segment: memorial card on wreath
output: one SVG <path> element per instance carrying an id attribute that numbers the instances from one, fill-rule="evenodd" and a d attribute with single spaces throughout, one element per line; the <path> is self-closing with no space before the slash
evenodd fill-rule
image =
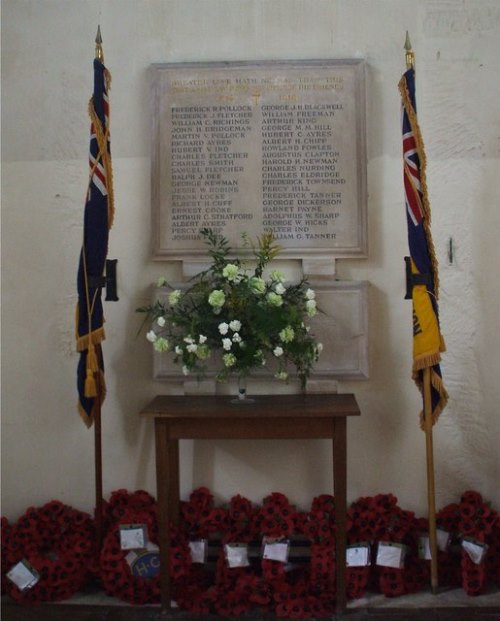
<path id="1" fill-rule="evenodd" d="M 270 230 L 282 247 L 284 259 L 321 256 L 344 257 L 366 257 L 366 174 L 364 64 L 360 60 L 322 61 L 292 61 L 162 64 L 152 65 L 152 179 L 153 259 L 195 259 L 207 253 L 199 234 L 200 228 L 209 227 L 225 236 L 233 248 L 241 248 L 241 232 L 253 237 Z"/>

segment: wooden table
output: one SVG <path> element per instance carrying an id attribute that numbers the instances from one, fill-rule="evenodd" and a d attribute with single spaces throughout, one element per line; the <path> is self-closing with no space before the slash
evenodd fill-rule
<path id="1" fill-rule="evenodd" d="M 333 449 L 333 469 L 334 493 L 336 504 L 336 563 L 337 613 L 342 614 L 346 605 L 345 581 L 347 492 L 346 439 L 346 417 L 361 414 L 353 394 L 295 394 L 291 395 L 257 395 L 252 405 L 235 404 L 230 396 L 180 396 L 162 395 L 155 398 L 140 412 L 141 416 L 153 418 L 155 425 L 156 467 L 159 534 L 161 603 L 164 610 L 170 608 L 171 596 L 169 570 L 169 553 L 170 547 L 168 522 L 178 523 L 180 515 L 179 480 L 179 439 L 292 439 L 331 438 Z"/>

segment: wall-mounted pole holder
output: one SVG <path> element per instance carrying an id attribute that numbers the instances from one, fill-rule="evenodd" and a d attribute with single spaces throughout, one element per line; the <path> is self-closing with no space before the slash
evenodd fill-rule
<path id="1" fill-rule="evenodd" d="M 105 275 L 97 277 L 89 277 L 89 286 L 93 288 L 106 288 L 106 294 L 105 301 L 118 301 L 119 299 L 117 295 L 117 259 L 107 259 L 106 262 Z"/>

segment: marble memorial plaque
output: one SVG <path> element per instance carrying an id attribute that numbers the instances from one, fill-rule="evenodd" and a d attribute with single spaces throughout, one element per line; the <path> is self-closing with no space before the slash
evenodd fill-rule
<path id="1" fill-rule="evenodd" d="M 206 247 L 199 235 L 200 228 L 209 227 L 226 236 L 234 248 L 241 248 L 241 232 L 253 237 L 270 230 L 283 248 L 282 258 L 366 256 L 366 174 L 364 64 L 362 60 L 289 61 L 168 64 L 159 64 L 151 66 L 152 88 L 152 180 L 153 258 L 160 260 L 187 260 L 206 255 Z"/>

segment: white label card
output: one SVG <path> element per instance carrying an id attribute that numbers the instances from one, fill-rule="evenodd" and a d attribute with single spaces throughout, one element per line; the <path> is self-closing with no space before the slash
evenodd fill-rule
<path id="1" fill-rule="evenodd" d="M 147 542 L 146 546 L 143 547 L 145 548 L 132 550 L 124 557 L 129 566 L 132 568 L 137 559 L 146 552 L 159 552 L 159 546 L 151 542 Z"/>
<path id="2" fill-rule="evenodd" d="M 356 545 L 348 546 L 346 550 L 346 567 L 362 567 L 370 565 L 370 548 L 369 544 L 358 544 Z"/>
<path id="3" fill-rule="evenodd" d="M 445 552 L 448 548 L 450 544 L 451 537 L 449 532 L 439 528 L 436 530 L 436 534 L 437 544 L 438 550 Z"/>
<path id="4" fill-rule="evenodd" d="M 437 549 L 440 551 L 446 552 L 448 549 L 451 537 L 450 538 L 450 533 L 441 529 L 436 529 L 436 539 Z M 424 535 L 419 538 L 419 557 L 425 560 L 431 560 L 430 540 L 428 535 Z"/>
<path id="5" fill-rule="evenodd" d="M 7 578 L 17 586 L 20 591 L 25 591 L 36 585 L 40 577 L 37 571 L 31 566 L 27 560 L 23 559 L 11 568 L 10 571 L 6 574 Z"/>
<path id="6" fill-rule="evenodd" d="M 246 543 L 230 543 L 224 545 L 224 550 L 228 565 L 231 568 L 241 567 L 245 567 L 249 566 L 248 551 L 248 547 Z"/>
<path id="7" fill-rule="evenodd" d="M 488 547 L 486 544 L 479 542 L 466 539 L 465 538 L 462 542 L 462 547 L 466 552 L 471 559 L 475 564 L 480 564 L 484 560 Z"/>
<path id="8" fill-rule="evenodd" d="M 391 542 L 379 542 L 378 547 L 376 560 L 376 564 L 380 566 L 395 568 L 402 568 L 404 565 L 404 561 L 406 549 L 403 544 Z"/>
<path id="9" fill-rule="evenodd" d="M 146 547 L 147 541 L 147 527 L 143 524 L 125 524 L 120 526 L 120 544 L 122 550 L 142 549 Z"/>
<path id="10" fill-rule="evenodd" d="M 208 540 L 204 539 L 199 540 L 194 540 L 189 542 L 191 557 L 193 563 L 199 563 L 203 564 L 206 563 L 208 552 Z"/>
<path id="11" fill-rule="evenodd" d="M 125 559 L 130 568 L 132 568 L 135 562 L 139 557 L 140 556 L 136 551 L 132 550 L 125 556 Z"/>
<path id="12" fill-rule="evenodd" d="M 279 540 L 264 538 L 263 541 L 263 549 L 262 558 L 266 560 L 271 560 L 286 563 L 288 560 L 290 545 L 289 540 Z"/>

